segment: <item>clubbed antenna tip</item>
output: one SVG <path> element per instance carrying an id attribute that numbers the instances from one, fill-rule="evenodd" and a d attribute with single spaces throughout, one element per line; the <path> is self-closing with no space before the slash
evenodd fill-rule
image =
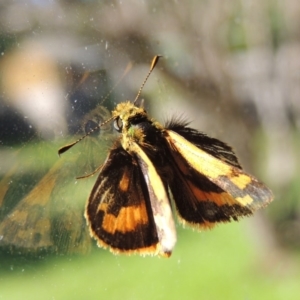
<path id="1" fill-rule="evenodd" d="M 144 88 L 144 86 L 153 70 L 158 62 L 159 58 L 163 56 L 157 55 L 153 58 L 150 68 L 150 69 L 145 79 L 140 88 L 134 101 L 133 100 L 134 105 L 135 103 L 138 99 L 141 93 L 143 88 Z"/>

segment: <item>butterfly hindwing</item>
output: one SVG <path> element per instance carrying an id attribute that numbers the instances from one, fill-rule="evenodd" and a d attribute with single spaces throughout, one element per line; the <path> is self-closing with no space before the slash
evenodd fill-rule
<path id="1" fill-rule="evenodd" d="M 183 161 L 179 170 L 177 166 L 173 167 L 174 176 L 172 180 L 169 184 L 180 218 L 183 223 L 187 222 L 197 227 L 207 228 L 211 228 L 219 222 L 226 222 L 235 219 L 239 216 L 251 214 L 251 210 L 236 203 L 232 196 L 210 181 L 204 176 L 191 170 L 187 173 L 183 174 L 183 170 L 187 170 L 187 166 Z"/>

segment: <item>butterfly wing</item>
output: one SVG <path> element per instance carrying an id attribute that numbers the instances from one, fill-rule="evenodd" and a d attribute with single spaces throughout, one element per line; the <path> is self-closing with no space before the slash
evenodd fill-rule
<path id="1" fill-rule="evenodd" d="M 157 231 L 159 242 L 158 254 L 165 256 L 170 256 L 174 247 L 176 243 L 176 231 L 170 203 L 169 196 L 167 192 L 167 185 L 163 181 L 162 177 L 159 174 L 159 165 L 156 160 L 152 157 L 152 158 L 155 163 L 152 162 L 144 150 L 136 143 L 132 142 L 130 149 L 136 155 L 146 183 L 149 195 L 152 211 L 153 216 Z M 147 150 L 149 151 L 149 147 Z"/>
<path id="2" fill-rule="evenodd" d="M 91 234 L 97 241 L 99 246 L 106 247 L 111 247 L 111 251 L 115 253 L 123 252 L 127 253 L 152 254 L 156 253 L 159 242 L 151 208 L 148 190 L 140 167 L 137 160 L 118 145 L 111 150 L 101 170 L 87 203 L 85 215 L 89 225 Z"/>
<path id="3" fill-rule="evenodd" d="M 207 135 L 187 126 L 190 123 L 179 120 L 174 119 L 166 124 L 166 128 L 173 131 L 177 133 L 183 137 L 188 141 L 204 151 L 218 159 L 222 160 L 228 164 L 236 167 L 241 169 L 239 162 L 232 148 L 225 143 L 215 138 L 210 137 Z"/>
<path id="4" fill-rule="evenodd" d="M 174 175 L 169 182 L 169 185 L 180 216 L 182 220 L 199 227 L 211 227 L 217 222 L 225 222 L 243 216 L 252 214 L 256 210 L 268 204 L 272 199 L 272 193 L 267 187 L 252 176 L 244 172 L 241 168 L 230 147 L 220 142 L 216 145 L 212 142 L 216 139 L 209 140 L 205 135 L 205 140 L 207 144 L 203 143 L 203 137 L 201 133 L 198 133 L 198 141 L 196 131 L 193 131 L 193 136 L 189 136 L 185 131 L 186 137 L 180 136 L 180 131 L 166 130 L 165 135 L 172 158 L 174 160 L 173 169 Z"/>

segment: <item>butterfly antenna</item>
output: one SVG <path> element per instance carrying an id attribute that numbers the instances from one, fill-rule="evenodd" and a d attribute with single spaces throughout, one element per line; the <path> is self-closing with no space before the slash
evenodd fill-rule
<path id="1" fill-rule="evenodd" d="M 59 149 L 58 152 L 59 156 L 70 149 L 71 148 L 78 143 L 98 129 L 109 122 L 114 118 L 112 117 L 100 124 L 91 130 L 83 136 L 74 142 L 70 144 L 64 146 Z M 144 81 L 141 86 L 133 103 L 135 103 L 138 99 L 144 86 L 153 70 L 155 67 L 158 61 L 161 56 L 158 55 L 153 58 L 150 68 L 150 69 Z M 109 92 L 105 98 L 101 101 L 99 105 L 103 104 L 104 101 L 108 98 L 111 93 L 123 79 L 130 70 L 132 67 L 132 63 L 129 63 L 123 73 L 119 80 L 117 82 Z"/>
<path id="2" fill-rule="evenodd" d="M 151 64 L 150 69 L 145 79 L 140 88 L 134 101 L 133 102 L 134 105 L 135 103 L 138 99 L 144 87 L 144 86 L 146 83 L 153 70 L 158 62 L 159 58 L 163 56 L 158 55 L 154 57 Z"/>
<path id="3" fill-rule="evenodd" d="M 104 122 L 100 124 L 94 128 L 92 129 L 83 136 L 79 138 L 79 139 L 72 143 L 64 146 L 62 147 L 58 150 L 58 154 L 59 156 L 68 150 L 81 141 L 88 136 L 101 127 L 109 122 L 114 118 L 112 117 L 111 117 Z"/>
<path id="4" fill-rule="evenodd" d="M 59 156 L 70 149 L 71 148 L 85 138 L 101 127 L 109 122 L 114 118 L 112 117 L 110 118 L 104 122 L 98 125 L 83 136 L 74 142 L 70 144 L 64 146 L 58 150 L 58 152 Z M 130 62 L 125 69 L 122 75 L 116 83 L 104 98 L 98 105 L 102 105 L 104 101 L 106 101 L 115 88 L 118 86 L 123 79 L 128 73 L 132 68 L 132 63 Z M 88 77 L 86 76 L 85 76 L 84 80 Z"/>

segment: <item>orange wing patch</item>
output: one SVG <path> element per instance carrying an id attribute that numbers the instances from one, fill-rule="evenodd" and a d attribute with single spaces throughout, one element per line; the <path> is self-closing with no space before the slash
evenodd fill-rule
<path id="1" fill-rule="evenodd" d="M 104 213 L 102 224 L 102 229 L 108 233 L 113 234 L 117 231 L 122 233 L 126 233 L 135 231 L 138 226 L 148 224 L 149 221 L 145 204 L 145 201 L 141 201 L 141 205 L 135 206 L 122 207 L 117 215 L 112 214 L 107 212 L 108 205 L 105 203 L 101 203 L 98 210 Z"/>

